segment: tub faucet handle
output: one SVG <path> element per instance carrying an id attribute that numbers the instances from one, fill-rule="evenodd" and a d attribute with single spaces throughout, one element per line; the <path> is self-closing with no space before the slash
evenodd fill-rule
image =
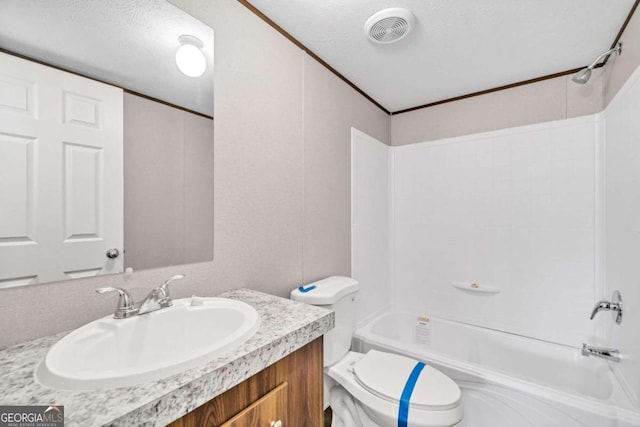
<path id="1" fill-rule="evenodd" d="M 603 300 L 598 302 L 597 302 L 592 311 L 590 317 L 591 320 L 593 320 L 596 314 L 601 311 L 606 311 L 611 310 L 611 303 L 608 301 Z"/>
<path id="2" fill-rule="evenodd" d="M 616 324 L 621 324 L 623 312 L 622 307 L 622 301 L 621 297 L 620 292 L 616 290 L 613 294 L 612 301 L 601 301 L 597 302 L 592 311 L 590 317 L 591 320 L 593 320 L 596 314 L 601 311 L 616 311 Z"/>

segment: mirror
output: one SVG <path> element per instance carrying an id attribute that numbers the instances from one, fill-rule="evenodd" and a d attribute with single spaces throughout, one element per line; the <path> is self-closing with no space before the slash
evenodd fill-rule
<path id="1" fill-rule="evenodd" d="M 213 260 L 213 30 L 165 0 L 60 1 L 1 0 L 0 11 L 0 288 L 19 286 L 123 272 L 125 268 L 142 269 Z"/>

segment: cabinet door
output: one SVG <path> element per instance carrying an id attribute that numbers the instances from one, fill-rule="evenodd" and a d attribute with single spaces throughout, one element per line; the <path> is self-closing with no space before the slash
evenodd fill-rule
<path id="1" fill-rule="evenodd" d="M 211 427 L 230 426 L 259 427 L 263 425 L 271 427 L 271 421 L 275 422 L 273 427 L 278 427 L 277 421 L 281 420 L 281 427 L 323 427 L 323 339 L 320 337 L 306 345 L 227 391 L 207 402 L 170 424 L 169 427 Z M 280 409 L 265 421 L 253 414 L 235 424 L 230 423 L 263 400 L 273 395 L 282 386 L 286 391 L 278 404 Z M 287 396 L 290 392 L 292 400 L 287 403 Z"/>
<path id="2" fill-rule="evenodd" d="M 285 382 L 249 406 L 241 412 L 220 426 L 222 427 L 287 427 L 286 419 L 287 403 L 287 383 Z"/>

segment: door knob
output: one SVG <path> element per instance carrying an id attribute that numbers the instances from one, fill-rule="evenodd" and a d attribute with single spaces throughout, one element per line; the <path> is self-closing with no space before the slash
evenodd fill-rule
<path id="1" fill-rule="evenodd" d="M 117 258 L 119 255 L 120 254 L 118 249 L 114 248 L 107 250 L 106 255 L 108 258 L 113 259 Z"/>
<path id="2" fill-rule="evenodd" d="M 283 425 L 281 420 L 276 420 L 278 421 L 271 421 L 270 427 L 282 427 L 282 425 Z"/>

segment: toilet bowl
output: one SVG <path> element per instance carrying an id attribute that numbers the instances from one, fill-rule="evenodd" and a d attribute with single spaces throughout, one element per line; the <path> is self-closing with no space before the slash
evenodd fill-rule
<path id="1" fill-rule="evenodd" d="M 436 369 L 416 360 L 400 355 L 372 350 L 365 354 L 349 351 L 352 336 L 355 329 L 355 296 L 358 290 L 358 284 L 354 279 L 338 276 L 333 276 L 291 291 L 291 299 L 332 309 L 335 313 L 335 328 L 324 336 L 325 386 L 324 407 L 331 406 L 333 413 L 332 427 L 446 427 L 453 426 L 462 420 L 461 391 L 455 382 Z"/>
<path id="2" fill-rule="evenodd" d="M 334 386 L 330 395 L 330 400 L 337 423 L 332 427 L 357 425 L 357 421 L 349 422 L 349 416 L 344 416 L 342 411 L 337 411 L 334 402 L 343 402 L 351 397 L 354 407 L 361 410 L 359 416 L 362 427 L 431 426 L 453 426 L 462 419 L 462 409 L 460 403 L 461 392 L 457 385 L 449 378 L 437 370 L 425 365 L 414 383 L 410 383 L 411 373 L 421 363 L 409 358 L 373 350 L 366 354 L 350 352 L 337 363 L 329 367 L 324 372 L 340 386 Z M 409 397 L 402 398 L 408 383 L 414 387 Z M 342 389 L 349 394 L 342 393 L 336 389 Z"/>

